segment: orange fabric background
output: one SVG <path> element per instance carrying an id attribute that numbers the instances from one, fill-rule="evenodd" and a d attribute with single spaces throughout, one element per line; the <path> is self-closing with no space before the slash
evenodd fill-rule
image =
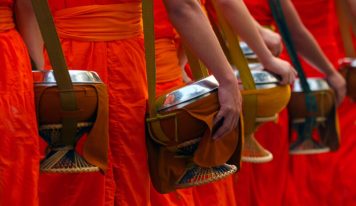
<path id="1" fill-rule="evenodd" d="M 171 83 L 171 87 L 175 87 L 183 85 L 182 72 L 180 67 L 178 58 L 177 53 L 177 49 L 175 45 L 174 39 L 170 38 L 161 38 L 155 40 L 156 58 L 156 77 L 157 89 L 159 89 L 163 84 L 167 84 Z M 174 85 L 172 83 L 177 82 Z M 158 90 L 157 93 L 161 93 Z M 170 89 L 170 88 L 166 88 L 166 89 Z M 160 90 L 165 89 L 163 88 Z"/>
<path id="2" fill-rule="evenodd" d="M 34 100 L 31 66 L 26 47 L 16 29 L 10 29 L 6 31 L 0 31 L 0 64 L 2 68 L 2 74 L 0 77 L 0 115 L 1 120 L 0 129 L 0 139 L 1 143 L 0 156 L 0 205 L 38 205 L 38 182 L 39 168 L 38 135 L 36 118 Z M 0 6 L 7 6 L 12 8 L 14 1 L 0 0 Z"/>

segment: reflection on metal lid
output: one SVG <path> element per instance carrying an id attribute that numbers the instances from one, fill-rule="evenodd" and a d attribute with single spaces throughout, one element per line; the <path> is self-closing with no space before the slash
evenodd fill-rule
<path id="1" fill-rule="evenodd" d="M 308 78 L 307 80 L 311 91 L 321 91 L 330 89 L 329 85 L 328 84 L 324 79 L 320 78 Z M 300 80 L 298 79 L 295 80 L 293 87 L 293 92 L 301 92 L 303 91 L 301 87 Z"/>
<path id="2" fill-rule="evenodd" d="M 242 42 L 241 40 L 240 45 L 240 46 L 242 50 L 244 55 L 255 55 L 254 51 L 248 46 L 246 42 Z"/>
<path id="3" fill-rule="evenodd" d="M 160 111 L 188 101 L 203 96 L 208 93 L 212 92 L 218 88 L 218 83 L 216 79 L 212 76 L 208 77 L 196 82 L 169 93 L 165 95 L 165 99 L 163 105 L 159 106 L 158 110 Z"/>
<path id="4" fill-rule="evenodd" d="M 263 66 L 259 63 L 250 63 L 249 66 L 252 75 L 255 82 L 257 88 L 259 85 L 268 84 L 277 84 L 279 83 L 279 79 L 273 74 L 265 70 L 264 70 Z M 235 70 L 235 74 L 236 76 L 239 80 L 240 83 L 241 81 L 239 76 L 239 72 L 236 70 Z"/>
<path id="5" fill-rule="evenodd" d="M 354 67 L 356 67 L 356 59 L 353 59 L 351 62 L 351 66 Z"/>
<path id="6" fill-rule="evenodd" d="M 97 73 L 92 71 L 76 70 L 69 70 L 69 72 L 71 79 L 73 83 L 102 83 L 101 79 L 100 78 Z M 46 71 L 32 71 L 33 75 L 34 83 L 37 84 L 55 84 L 56 82 L 53 70 L 50 70 Z"/>

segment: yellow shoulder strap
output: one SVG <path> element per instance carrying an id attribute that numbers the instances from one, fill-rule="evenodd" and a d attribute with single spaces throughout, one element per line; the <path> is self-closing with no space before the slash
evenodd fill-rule
<path id="1" fill-rule="evenodd" d="M 67 67 L 59 39 L 57 34 L 55 26 L 50 10 L 47 0 L 32 0 L 33 7 L 41 32 L 50 60 L 51 64 L 53 68 L 54 74 L 60 94 L 61 105 L 63 112 L 68 113 L 73 113 L 78 112 L 76 98 L 73 87 Z M 77 126 L 77 120 L 69 115 L 61 120 L 63 126 L 61 134 L 61 138 L 58 144 L 64 144 L 66 145 L 74 143 Z"/>
<path id="2" fill-rule="evenodd" d="M 185 52 L 187 56 L 187 57 L 190 67 L 193 77 L 194 80 L 196 81 L 206 77 L 209 76 L 209 73 L 207 69 L 203 63 L 195 56 L 188 47 L 185 47 Z"/>
<path id="3" fill-rule="evenodd" d="M 239 45 L 239 42 L 237 37 L 228 23 L 223 16 L 221 11 L 216 2 L 216 0 L 212 0 L 213 5 L 217 15 L 218 21 L 222 31 L 226 39 L 227 46 L 230 52 L 230 57 L 232 62 L 236 67 L 238 69 L 239 73 L 244 89 L 245 90 L 255 90 L 256 88 L 254 80 L 247 62 Z M 257 95 L 243 95 L 243 109 L 244 125 L 255 125 L 256 118 L 257 112 Z M 245 127 L 245 133 L 247 134 L 253 132 L 253 126 Z M 250 131 L 246 131 L 249 129 Z"/>

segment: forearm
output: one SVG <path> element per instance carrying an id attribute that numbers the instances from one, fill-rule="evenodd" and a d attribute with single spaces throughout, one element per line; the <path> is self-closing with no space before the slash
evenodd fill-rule
<path id="1" fill-rule="evenodd" d="M 200 5 L 194 0 L 164 0 L 171 21 L 176 28 L 182 38 L 192 50 L 203 62 L 211 71 L 219 82 L 221 84 L 230 83 L 236 81 L 231 67 L 222 50 L 206 16 L 201 9 Z"/>
<path id="2" fill-rule="evenodd" d="M 253 18 L 247 9 L 244 3 L 240 0 L 217 0 L 217 3 L 226 19 L 231 26 L 235 33 L 239 35 L 254 51 L 258 57 L 262 64 L 266 63 L 272 59 L 272 54 L 267 47 L 262 38 L 261 33 L 263 32 L 259 25 Z"/>
<path id="3" fill-rule="evenodd" d="M 293 37 L 293 40 L 295 47 L 296 45 L 296 49 L 301 56 L 312 65 L 322 72 L 326 75 L 329 75 L 335 72 L 334 66 L 332 64 L 323 52 L 313 36 L 312 36 L 310 32 L 306 30 L 303 35 L 299 35 L 298 37 Z"/>
<path id="4" fill-rule="evenodd" d="M 356 19 L 356 1 L 354 0 L 346 0 L 350 8 L 353 18 Z"/>
<path id="5" fill-rule="evenodd" d="M 32 8 L 31 1 L 29 0 L 17 0 L 15 7 L 15 11 L 17 27 L 22 37 L 28 48 L 29 53 L 37 68 L 42 70 L 44 66 L 43 47 L 43 41 L 39 29 L 35 15 Z"/>
<path id="6" fill-rule="evenodd" d="M 284 12 L 287 24 L 294 44 L 298 53 L 306 60 L 317 68 L 322 72 L 327 75 L 329 75 L 335 72 L 334 68 L 332 64 L 325 55 L 318 44 L 315 39 L 303 24 L 290 0 L 282 1 L 282 8 Z"/>

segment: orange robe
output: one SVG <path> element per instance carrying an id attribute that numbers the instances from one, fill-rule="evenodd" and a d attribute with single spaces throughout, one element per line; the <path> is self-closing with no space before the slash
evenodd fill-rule
<path id="1" fill-rule="evenodd" d="M 157 72 L 156 76 L 157 80 L 156 89 L 157 95 L 159 95 L 166 91 L 176 87 L 184 85 L 182 74 L 177 54 L 177 48 L 175 43 L 176 37 L 176 33 L 169 19 L 162 0 L 155 0 L 154 3 L 155 35 L 156 55 L 156 62 Z"/>
<path id="2" fill-rule="evenodd" d="M 154 0 L 154 9 L 156 49 L 156 66 L 157 72 L 156 76 L 157 80 L 156 88 L 157 96 L 158 96 L 174 88 L 184 85 L 181 68 L 180 69 L 177 53 L 177 49 L 175 43 L 176 33 L 171 23 L 170 22 L 162 0 Z M 151 205 L 156 206 L 167 206 L 165 205 L 173 206 L 186 206 L 194 204 L 194 200 L 192 194 L 192 189 L 188 189 L 178 190 L 174 192 L 167 194 L 160 194 L 151 186 L 151 191 L 150 195 L 151 201 Z"/>
<path id="3" fill-rule="evenodd" d="M 0 156 L 0 205 L 38 205 L 38 184 L 39 168 L 38 135 L 35 109 L 32 77 L 30 60 L 24 43 L 15 28 L 12 11 L 14 4 L 14 0 L 0 0 L 0 62 L 2 75 L 0 77 L 0 117 L 1 121 L 0 126 L 0 139 L 1 143 Z"/>
<path id="4" fill-rule="evenodd" d="M 59 34 L 66 59 L 70 68 L 75 69 L 96 71 L 108 87 L 109 97 L 109 132 L 112 168 L 109 170 L 106 181 L 101 173 L 63 174 L 41 174 L 40 196 L 42 205 L 91 205 L 96 206 L 104 204 L 104 184 L 106 205 L 136 205 L 149 205 L 149 193 L 150 187 L 145 140 L 145 118 L 147 94 L 141 18 L 141 0 L 134 0 L 49 0 Z"/>

